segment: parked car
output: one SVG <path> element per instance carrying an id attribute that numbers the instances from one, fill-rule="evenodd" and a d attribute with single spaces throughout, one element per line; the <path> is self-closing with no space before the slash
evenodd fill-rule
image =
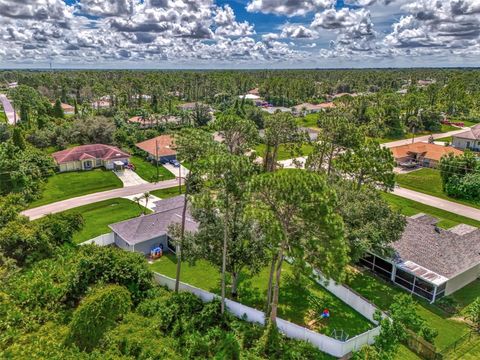
<path id="1" fill-rule="evenodd" d="M 173 159 L 168 162 L 173 165 L 175 167 L 180 167 L 180 163 L 175 159 Z"/>
<path id="2" fill-rule="evenodd" d="M 169 163 L 169 160 L 165 158 L 161 158 L 160 161 L 161 164 L 164 165 Z"/>

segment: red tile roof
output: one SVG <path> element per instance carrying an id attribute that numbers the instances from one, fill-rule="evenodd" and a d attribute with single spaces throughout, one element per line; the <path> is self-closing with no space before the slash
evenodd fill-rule
<path id="1" fill-rule="evenodd" d="M 60 164 L 87 159 L 87 158 L 96 159 L 108 160 L 119 159 L 127 157 L 130 157 L 130 155 L 114 146 L 107 145 L 101 144 L 90 144 L 75 147 L 57 152 L 53 153 L 52 155 L 57 163 Z"/>
<path id="2" fill-rule="evenodd" d="M 174 155 L 177 153 L 174 149 L 174 142 L 173 138 L 169 135 L 162 135 L 136 144 L 137 147 L 147 152 L 151 155 L 155 157 L 158 155 L 159 157 L 166 156 Z"/>
<path id="3" fill-rule="evenodd" d="M 395 159 L 398 159 L 413 155 L 414 154 L 421 154 L 424 158 L 432 160 L 439 161 L 442 156 L 452 153 L 455 155 L 459 155 L 463 154 L 463 151 L 454 148 L 450 146 L 446 146 L 427 143 L 420 142 L 416 143 L 403 145 L 391 148 L 392 153 Z"/>

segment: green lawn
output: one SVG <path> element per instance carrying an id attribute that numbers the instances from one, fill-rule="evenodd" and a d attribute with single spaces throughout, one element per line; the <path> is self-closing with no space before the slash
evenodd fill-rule
<path id="1" fill-rule="evenodd" d="M 280 146 L 278 152 L 278 160 L 284 160 L 292 158 L 292 157 L 305 156 L 309 155 L 313 150 L 313 146 L 309 144 L 303 144 L 301 148 L 301 150 L 302 154 L 300 155 L 301 154 L 292 155 L 291 150 L 286 148 L 285 146 Z M 265 154 L 266 148 L 265 144 L 260 144 L 255 147 L 255 151 L 256 151 L 258 156 L 263 157 Z"/>
<path id="2" fill-rule="evenodd" d="M 401 186 L 405 188 L 420 192 L 440 198 L 474 207 L 480 208 L 480 204 L 478 202 L 466 200 L 457 199 L 447 196 L 443 191 L 442 186 L 442 182 L 439 170 L 428 168 L 424 168 L 404 174 L 400 174 L 396 176 L 397 183 Z"/>
<path id="3" fill-rule="evenodd" d="M 134 164 L 136 173 L 142 178 L 147 181 L 151 182 L 162 181 L 172 179 L 176 178 L 173 174 L 160 164 L 158 166 L 158 179 L 157 176 L 157 167 L 153 164 L 139 156 L 133 156 L 129 159 L 131 163 Z"/>
<path id="4" fill-rule="evenodd" d="M 436 141 L 443 142 L 447 142 L 451 144 L 453 140 L 453 138 L 454 137 L 450 136 L 448 137 L 438 138 L 434 140 Z"/>
<path id="5" fill-rule="evenodd" d="M 306 127 L 318 129 L 318 124 L 319 114 L 311 113 L 313 114 L 308 114 L 304 117 L 300 117 L 296 120 L 298 125 L 304 127 Z"/>
<path id="6" fill-rule="evenodd" d="M 103 234 L 109 233 L 111 231 L 108 225 L 114 223 L 133 218 L 141 215 L 142 211 L 136 203 L 127 199 L 119 198 L 108 200 L 90 204 L 72 209 L 64 212 L 65 213 L 81 213 L 85 221 L 85 225 L 81 231 L 75 234 L 73 239 L 75 243 L 80 243 Z M 144 210 L 149 214 L 150 210 Z"/>
<path id="7" fill-rule="evenodd" d="M 447 229 L 462 223 L 480 228 L 480 221 L 479 221 L 465 217 L 433 207 L 411 200 L 389 193 L 383 193 L 382 196 L 392 207 L 401 213 L 406 216 L 411 216 L 420 213 L 424 213 L 440 219 L 438 225 L 443 228 Z"/>
<path id="8" fill-rule="evenodd" d="M 122 187 L 123 185 L 120 179 L 111 171 L 100 169 L 93 169 L 95 170 L 72 172 L 58 173 L 48 178 L 47 182 L 43 186 L 41 198 L 32 202 L 29 207 L 32 208 L 66 199 Z"/>
<path id="9" fill-rule="evenodd" d="M 156 196 L 160 198 L 161 199 L 165 199 L 169 198 L 174 197 L 180 194 L 178 185 L 174 187 L 172 187 L 164 189 L 154 190 L 150 192 L 151 194 Z M 184 193 L 185 189 L 185 185 L 182 185 L 181 189 L 181 193 Z"/>
<path id="10" fill-rule="evenodd" d="M 480 336 L 472 334 L 472 336 L 444 357 L 445 360 L 478 360 L 480 357 Z"/>
<path id="11" fill-rule="evenodd" d="M 0 123 L 5 123 L 7 122 L 7 118 L 3 108 L 0 104 Z"/>
<path id="12" fill-rule="evenodd" d="M 342 329 L 351 337 L 363 332 L 373 327 L 371 323 L 361 315 L 312 280 L 305 278 L 303 286 L 293 278 L 291 265 L 284 263 L 279 303 L 279 316 L 303 326 L 310 322 L 310 327 L 329 336 L 335 328 L 338 331 Z M 218 294 L 220 293 L 220 272 L 207 262 L 202 260 L 197 262 L 193 267 L 183 262 L 181 281 Z M 242 273 L 239 285 L 239 301 L 244 304 L 261 309 L 263 308 L 268 281 L 268 269 L 264 268 L 257 276 L 251 276 L 246 273 Z M 315 324 L 311 323 L 311 316 L 309 302 L 310 295 L 318 298 L 323 307 L 329 308 L 332 317 L 320 321 Z M 175 277 L 176 261 L 175 257 L 171 255 L 166 255 L 150 266 L 153 270 L 173 278 Z"/>
<path id="13" fill-rule="evenodd" d="M 438 335 L 434 342 L 438 351 L 440 351 L 460 338 L 469 331 L 469 327 L 463 322 L 457 320 L 439 308 L 424 301 L 415 296 L 417 314 L 427 321 L 430 326 L 438 331 Z M 387 310 L 389 306 L 393 301 L 394 296 L 401 293 L 407 293 L 399 287 L 390 284 L 372 275 L 366 271 L 352 271 L 349 275 L 347 282 L 349 286 L 383 310 Z"/>
<path id="14" fill-rule="evenodd" d="M 441 126 L 441 131 L 439 132 L 443 133 L 452 131 L 459 130 L 460 128 L 455 126 L 443 124 Z"/>

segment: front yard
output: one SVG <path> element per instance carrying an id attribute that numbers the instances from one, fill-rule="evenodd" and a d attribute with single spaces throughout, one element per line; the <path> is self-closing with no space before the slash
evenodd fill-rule
<path id="1" fill-rule="evenodd" d="M 402 187 L 451 201 L 478 208 L 480 209 L 480 205 L 478 202 L 466 200 L 456 199 L 448 196 L 443 192 L 441 175 L 439 170 L 428 168 L 424 168 L 404 174 L 400 174 L 396 176 L 397 183 Z"/>
<path id="2" fill-rule="evenodd" d="M 127 199 L 119 198 L 108 200 L 90 204 L 65 211 L 65 213 L 79 213 L 83 216 L 85 223 L 84 228 L 79 232 L 74 235 L 73 240 L 77 244 L 88 240 L 111 231 L 108 225 L 114 223 L 130 219 L 141 215 L 142 211 L 136 203 Z M 145 211 L 148 213 L 151 211 L 147 210 Z"/>
<path id="3" fill-rule="evenodd" d="M 135 171 L 140 177 L 146 181 L 151 182 L 155 182 L 173 179 L 176 177 L 161 164 L 158 164 L 158 178 L 157 175 L 157 166 L 156 166 L 143 158 L 135 155 L 130 158 L 130 162 L 135 166 Z"/>
<path id="4" fill-rule="evenodd" d="M 111 171 L 100 169 L 95 169 L 88 171 L 83 171 L 58 173 L 48 178 L 47 182 L 43 186 L 41 197 L 30 204 L 28 208 L 33 208 L 44 205 L 63 200 L 89 194 L 123 187 L 121 180 Z"/>
<path id="5" fill-rule="evenodd" d="M 389 193 L 382 193 L 382 197 L 390 204 L 390 206 L 406 216 L 411 216 L 419 213 L 423 213 L 430 215 L 439 219 L 438 226 L 447 229 L 462 223 L 480 228 L 480 221 L 472 219 L 430 206 L 408 199 Z"/>
<path id="6" fill-rule="evenodd" d="M 296 154 L 292 155 L 291 150 L 287 148 L 284 146 L 280 146 L 278 152 L 278 159 L 276 160 L 284 160 L 292 158 L 292 157 L 307 156 L 313 151 L 313 146 L 309 144 L 303 144 L 301 147 L 301 154 Z M 259 144 L 254 149 L 259 157 L 264 157 L 266 149 L 266 148 L 265 144 Z"/>
<path id="7" fill-rule="evenodd" d="M 300 325 L 309 327 L 319 332 L 330 336 L 334 330 L 338 332 L 342 330 L 351 337 L 371 329 L 374 325 L 361 315 L 312 280 L 304 277 L 300 283 L 295 279 L 292 273 L 292 267 L 286 262 L 283 269 L 279 305 L 279 317 L 293 322 Z M 214 293 L 220 294 L 220 272 L 208 262 L 201 260 L 192 266 L 182 262 L 181 281 Z M 247 273 L 242 273 L 239 285 L 239 302 L 263 310 L 268 282 L 268 269 L 264 268 L 259 274 L 253 276 Z M 150 266 L 152 270 L 170 277 L 175 278 L 176 258 L 169 253 Z M 312 298 L 317 300 L 321 307 L 320 312 L 325 308 L 330 309 L 331 318 L 317 321 L 313 320 Z"/>
<path id="8" fill-rule="evenodd" d="M 165 189 L 154 190 L 150 192 L 151 194 L 156 196 L 160 198 L 161 199 L 166 199 L 180 195 L 180 191 L 178 186 L 174 186 L 176 187 L 165 188 Z M 185 187 L 183 184 L 181 187 L 181 193 L 185 193 Z"/>

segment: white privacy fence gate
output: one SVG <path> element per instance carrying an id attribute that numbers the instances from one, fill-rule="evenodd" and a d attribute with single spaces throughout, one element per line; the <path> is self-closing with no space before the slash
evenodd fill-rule
<path id="1" fill-rule="evenodd" d="M 81 243 L 78 245 L 82 245 L 95 244 L 99 246 L 106 246 L 110 245 L 114 243 L 114 233 L 112 232 L 110 233 L 101 235 Z"/>
<path id="2" fill-rule="evenodd" d="M 322 351 L 336 357 L 342 357 L 351 352 L 359 350 L 364 345 L 369 344 L 373 344 L 375 336 L 379 335 L 380 331 L 379 326 L 356 336 L 344 342 L 316 332 L 282 319 L 277 319 L 277 326 L 282 333 L 289 338 L 307 341 Z M 263 325 L 265 322 L 265 314 L 261 311 L 252 308 L 226 298 L 226 306 L 229 312 L 235 316 L 250 322 L 258 323 Z M 179 288 L 180 291 L 188 292 L 194 294 L 205 302 L 209 302 L 218 297 L 217 295 L 181 282 Z M 164 275 L 154 272 L 155 281 L 160 285 L 165 286 L 171 290 L 175 289 L 175 280 Z M 354 300 L 360 304 L 359 308 L 365 310 L 365 314 L 359 311 L 364 316 L 369 313 L 370 309 L 360 302 L 365 300 L 360 297 Z M 338 287 L 342 285 L 334 285 Z"/>

